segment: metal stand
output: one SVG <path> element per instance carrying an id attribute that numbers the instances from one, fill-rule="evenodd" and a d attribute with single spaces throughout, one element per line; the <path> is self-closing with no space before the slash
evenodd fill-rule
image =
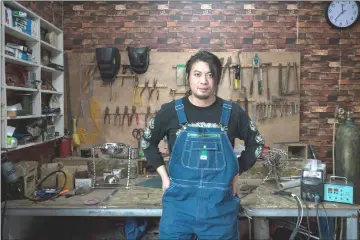
<path id="1" fill-rule="evenodd" d="M 131 161 L 131 148 L 129 148 L 128 159 L 128 169 L 127 180 L 127 184 L 126 189 L 130 189 L 130 177 Z"/>

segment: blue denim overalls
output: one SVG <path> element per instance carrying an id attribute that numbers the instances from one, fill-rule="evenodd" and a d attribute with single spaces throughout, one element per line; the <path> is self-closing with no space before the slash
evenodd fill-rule
<path id="1" fill-rule="evenodd" d="M 170 158 L 169 166 L 170 186 L 163 194 L 162 207 L 163 211 L 160 223 L 160 240 L 179 239 L 194 239 L 194 234 L 199 240 L 215 239 L 228 240 L 239 239 L 238 221 L 237 216 L 240 209 L 240 200 L 238 196 L 233 196 L 232 191 L 232 180 L 239 172 L 238 161 L 226 132 L 231 112 L 232 106 L 230 102 L 224 100 L 220 124 L 198 124 L 201 126 L 195 126 L 187 125 L 187 119 L 181 99 L 176 99 L 175 106 L 179 122 L 182 127 L 175 141 Z"/>

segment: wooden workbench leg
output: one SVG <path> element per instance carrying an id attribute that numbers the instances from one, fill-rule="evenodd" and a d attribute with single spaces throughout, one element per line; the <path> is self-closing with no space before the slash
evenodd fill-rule
<path id="1" fill-rule="evenodd" d="M 269 226 L 269 222 L 267 218 L 261 217 L 254 217 L 253 219 L 253 223 L 254 239 L 259 240 L 268 240 L 270 239 Z"/>
<path id="2" fill-rule="evenodd" d="M 357 217 L 353 217 L 347 217 L 346 220 L 346 239 L 358 239 L 358 221 Z"/>

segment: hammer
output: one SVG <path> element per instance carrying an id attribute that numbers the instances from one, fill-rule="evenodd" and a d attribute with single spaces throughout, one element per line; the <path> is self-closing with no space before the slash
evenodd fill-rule
<path id="1" fill-rule="evenodd" d="M 175 99 L 175 94 L 177 90 L 173 88 L 171 89 L 170 90 L 170 94 L 172 94 L 173 98 L 174 101 Z"/>

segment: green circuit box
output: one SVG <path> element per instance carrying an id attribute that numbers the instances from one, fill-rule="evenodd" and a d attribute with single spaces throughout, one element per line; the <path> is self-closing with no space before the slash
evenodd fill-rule
<path id="1" fill-rule="evenodd" d="M 354 202 L 354 188 L 352 184 L 346 181 L 345 182 L 335 181 L 334 181 L 330 179 L 330 181 L 324 183 L 324 201 L 331 202 L 336 202 L 340 203 L 353 204 Z"/>

